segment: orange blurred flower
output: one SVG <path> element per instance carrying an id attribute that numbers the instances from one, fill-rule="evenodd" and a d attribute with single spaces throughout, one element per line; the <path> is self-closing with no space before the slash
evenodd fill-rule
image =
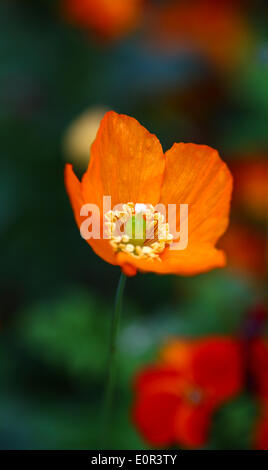
<path id="1" fill-rule="evenodd" d="M 231 223 L 228 230 L 220 242 L 220 246 L 226 253 L 228 263 L 228 267 L 235 270 L 250 276 L 253 276 L 259 278 L 264 278 L 266 271 L 266 238 L 264 232 L 240 223 Z"/>
<path id="2" fill-rule="evenodd" d="M 210 425 L 213 414 L 220 405 L 235 396 L 241 389 L 243 378 L 243 364 L 240 343 L 228 337 L 211 337 L 202 340 L 186 341 L 176 340 L 163 349 L 159 362 L 139 373 L 135 383 L 135 401 L 133 411 L 133 419 L 135 424 L 148 444 L 156 446 L 170 446 L 176 444 L 192 447 L 198 447 L 204 445 L 207 439 Z"/>
<path id="3" fill-rule="evenodd" d="M 259 158 L 254 160 L 238 162 L 232 165 L 232 171 L 234 178 L 234 201 L 237 205 L 256 219 L 268 220 L 268 159 Z"/>
<path id="4" fill-rule="evenodd" d="M 171 48 L 179 48 L 191 49 L 200 53 L 217 65 L 221 67 L 228 67 L 233 65 L 240 60 L 248 49 L 251 43 L 251 39 L 248 27 L 243 14 L 243 10 L 239 8 L 238 2 L 217 0 L 183 0 L 178 2 L 168 2 L 161 7 L 156 7 L 154 13 L 148 23 L 149 34 L 153 36 L 154 43 L 159 44 L 160 47 Z"/>
<path id="5" fill-rule="evenodd" d="M 69 21 L 83 28 L 90 29 L 105 38 L 110 39 L 116 38 L 128 31 L 136 24 L 140 16 L 142 9 L 143 0 L 63 0 L 62 3 L 63 14 Z"/>
<path id="6" fill-rule="evenodd" d="M 162 274 L 170 273 L 188 275 L 204 272 L 216 267 L 222 267 L 225 263 L 225 257 L 223 252 L 215 248 L 215 244 L 227 227 L 232 186 L 232 176 L 215 149 L 203 145 L 187 144 L 182 143 L 176 144 L 164 154 L 160 142 L 133 118 L 113 112 L 108 112 L 102 120 L 96 139 L 92 145 L 89 166 L 81 181 L 77 179 L 70 164 L 66 165 L 65 174 L 65 181 L 77 224 L 80 227 L 85 218 L 80 213 L 82 205 L 89 203 L 97 205 L 101 214 L 101 232 L 106 224 L 111 231 L 111 239 L 105 239 L 101 234 L 100 239 L 89 238 L 88 242 L 96 254 L 111 264 L 120 266 L 127 275 L 135 275 L 137 270 L 154 272 Z M 161 212 L 153 212 L 153 208 L 160 202 L 164 208 L 173 203 L 179 212 L 179 204 L 188 204 L 188 241 L 187 248 L 179 250 L 171 249 L 170 243 L 174 236 L 169 231 L 169 224 L 163 224 Z M 112 211 L 107 215 L 103 206 L 103 196 L 110 196 L 112 207 L 120 204 L 123 208 L 119 215 L 127 219 L 126 225 L 138 223 L 143 227 L 145 212 L 154 218 L 154 240 L 149 240 L 143 232 L 138 240 L 128 236 L 113 237 L 114 221 L 120 212 Z M 163 240 L 158 237 L 160 230 L 166 232 Z M 141 211 L 138 215 L 137 205 Z"/>
<path id="7" fill-rule="evenodd" d="M 255 434 L 255 447 L 258 449 L 268 450 L 268 341 L 262 338 L 257 338 L 252 342 L 250 350 L 250 371 L 253 377 L 255 389 L 260 402 L 261 409 L 260 412 L 260 416 L 257 422 Z"/>

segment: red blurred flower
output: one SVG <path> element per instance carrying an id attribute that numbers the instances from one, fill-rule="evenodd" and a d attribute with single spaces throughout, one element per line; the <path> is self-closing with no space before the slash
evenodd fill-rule
<path id="1" fill-rule="evenodd" d="M 133 421 L 147 442 L 155 446 L 168 446 L 176 443 L 190 447 L 196 447 L 201 446 L 206 442 L 212 416 L 218 406 L 238 393 L 241 387 L 243 378 L 243 370 L 242 357 L 239 343 L 231 338 L 217 337 L 213 337 L 202 340 L 188 341 L 173 341 L 163 349 L 160 360 L 155 366 L 149 367 L 137 375 L 135 386 L 136 397 L 133 412 Z"/>
<path id="2" fill-rule="evenodd" d="M 143 0 L 62 0 L 62 11 L 67 20 L 83 28 L 90 29 L 94 31 L 101 36 L 108 39 L 112 39 L 120 36 L 132 28 L 138 20 L 142 9 Z"/>
<path id="3" fill-rule="evenodd" d="M 268 403 L 268 341 L 262 338 L 258 338 L 253 340 L 250 347 L 250 371 L 254 380 L 254 383 L 257 395 L 263 400 Z"/>
<path id="4" fill-rule="evenodd" d="M 261 416 L 257 423 L 256 431 L 255 436 L 255 448 L 261 450 L 268 450 L 268 400 L 267 403 L 263 404 Z"/>
<path id="5" fill-rule="evenodd" d="M 253 377 L 256 392 L 260 402 L 260 416 L 257 422 L 255 433 L 255 447 L 258 449 L 268 450 L 268 341 L 262 338 L 258 338 L 252 342 L 250 349 L 250 371 Z"/>
<path id="6" fill-rule="evenodd" d="M 220 242 L 219 245 L 226 253 L 227 257 L 227 263 L 228 267 L 235 270 L 250 276 L 261 278 L 265 277 L 266 267 L 266 237 L 264 232 L 243 224 L 231 222 L 229 229 Z"/>
<path id="7" fill-rule="evenodd" d="M 260 158 L 249 161 L 242 161 L 232 165 L 231 168 L 234 178 L 234 188 L 233 201 L 240 208 L 241 208 L 250 215 L 257 219 L 267 220 L 268 208 L 268 159 Z"/>

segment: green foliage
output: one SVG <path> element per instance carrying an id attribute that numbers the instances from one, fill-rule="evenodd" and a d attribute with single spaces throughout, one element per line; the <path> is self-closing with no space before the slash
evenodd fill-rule
<path id="1" fill-rule="evenodd" d="M 70 374 L 74 380 L 87 380 L 97 378 L 102 375 L 106 361 L 109 326 L 109 319 L 106 306 L 89 293 L 73 290 L 58 300 L 34 306 L 22 317 L 23 321 L 20 326 L 19 333 L 25 343 L 32 352 L 39 355 L 42 359 L 60 370 Z"/>
<path id="2" fill-rule="evenodd" d="M 220 449 L 247 449 L 253 447 L 253 433 L 254 427 L 258 414 L 257 405 L 251 396 L 243 395 L 223 406 L 217 414 L 216 418 L 214 421 L 211 433 L 211 448 Z"/>

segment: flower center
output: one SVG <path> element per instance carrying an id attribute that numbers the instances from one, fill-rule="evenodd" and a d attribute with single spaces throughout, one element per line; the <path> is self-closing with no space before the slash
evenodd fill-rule
<path id="1" fill-rule="evenodd" d="M 125 225 L 125 233 L 129 238 L 129 243 L 134 245 L 135 246 L 144 245 L 144 244 L 146 240 L 146 220 L 141 212 L 137 214 L 131 216 L 127 221 Z"/>
<path id="2" fill-rule="evenodd" d="M 188 387 L 185 393 L 185 397 L 189 403 L 190 402 L 193 405 L 197 405 L 201 403 L 203 399 L 203 394 L 202 390 L 196 387 Z"/>
<path id="3" fill-rule="evenodd" d="M 165 221 L 164 215 L 155 210 L 152 205 L 138 204 L 135 205 L 130 202 L 123 205 L 121 210 L 111 210 L 105 214 L 105 228 L 111 245 L 115 252 L 124 252 L 139 258 L 152 258 L 160 260 L 159 254 L 163 252 L 166 246 L 173 241 L 173 237 L 169 230 L 169 225 Z"/>

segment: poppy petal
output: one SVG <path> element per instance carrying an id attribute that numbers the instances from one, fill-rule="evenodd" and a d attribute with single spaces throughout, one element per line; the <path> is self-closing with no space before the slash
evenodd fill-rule
<path id="1" fill-rule="evenodd" d="M 165 159 L 161 145 L 156 136 L 151 134 L 133 118 L 110 111 L 103 117 L 96 139 L 92 145 L 89 167 L 83 179 L 83 190 L 87 200 L 92 194 L 92 188 L 101 195 L 111 196 L 112 209 L 115 205 L 131 202 L 136 203 L 148 203 L 156 205 L 159 200 L 165 165 Z"/>
<path id="2" fill-rule="evenodd" d="M 134 381 L 134 386 L 135 390 L 138 394 L 142 394 L 154 392 L 168 392 L 178 394 L 182 385 L 182 376 L 176 368 L 168 366 L 163 365 L 159 366 L 154 366 L 148 367 L 137 375 Z"/>
<path id="3" fill-rule="evenodd" d="M 118 253 L 117 258 L 117 262 L 123 269 L 125 265 L 131 265 L 140 271 L 149 272 L 154 272 L 160 274 L 178 274 L 188 276 L 208 271 L 213 268 L 222 267 L 225 265 L 225 256 L 223 252 L 214 248 L 209 245 L 194 246 L 185 250 L 178 251 L 174 250 L 166 249 L 161 258 L 161 260 L 155 260 L 139 259 L 125 253 Z"/>
<path id="4" fill-rule="evenodd" d="M 189 372 L 191 365 L 192 357 L 194 349 L 192 342 L 188 340 L 184 339 L 170 339 L 164 345 L 160 352 L 160 358 L 161 362 L 167 366 L 173 367 L 178 370 L 186 374 Z"/>
<path id="5" fill-rule="evenodd" d="M 155 446 L 166 446 L 174 443 L 174 416 L 180 401 L 179 397 L 174 394 L 162 392 L 163 393 L 155 393 L 143 394 L 139 396 L 133 408 L 132 417 L 135 424 L 143 436 L 146 442 Z"/>
<path id="6" fill-rule="evenodd" d="M 250 347 L 250 371 L 253 376 L 258 395 L 261 397 L 268 397 L 268 345 L 268 341 L 262 338 L 258 338 L 253 340 Z"/>
<path id="7" fill-rule="evenodd" d="M 213 403 L 218 404 L 233 396 L 238 393 L 242 385 L 243 379 L 243 363 L 240 343 L 230 338 L 219 338 L 215 337 L 204 341 L 200 341 L 196 346 L 192 361 L 193 378 L 196 384 L 207 393 Z"/>
<path id="8" fill-rule="evenodd" d="M 175 441 L 188 447 L 199 447 L 205 444 L 208 437 L 209 425 L 210 427 L 212 409 L 207 405 L 202 405 L 198 406 L 194 405 L 183 402 L 176 410 L 176 414 L 174 418 L 174 429 L 176 440 Z"/>
<path id="9" fill-rule="evenodd" d="M 165 204 L 188 204 L 188 222 L 189 244 L 199 244 L 210 243 L 214 245 L 227 228 L 232 188 L 232 176 L 225 163 L 221 160 L 217 151 L 207 146 L 201 145 L 180 143 L 173 145 L 171 149 L 166 152 L 166 166 L 160 201 Z M 177 228 L 179 217 L 179 205 L 177 208 Z"/>
<path id="10" fill-rule="evenodd" d="M 75 175 L 71 164 L 67 164 L 65 167 L 65 183 L 66 187 L 74 213 L 75 219 L 80 231 L 81 224 L 86 217 L 80 216 L 81 207 L 86 203 L 82 189 L 83 189 L 82 184 Z M 87 241 L 92 248 L 95 253 L 103 259 L 108 262 L 112 264 L 116 264 L 116 259 L 113 251 L 108 241 L 104 239 L 94 239 L 92 238 Z M 92 204 L 92 197 L 90 201 Z"/>
<path id="11" fill-rule="evenodd" d="M 80 216 L 80 212 L 81 208 L 84 203 L 81 188 L 81 184 L 74 172 L 71 164 L 66 164 L 64 173 L 64 177 L 66 189 L 70 200 L 76 222 L 79 228 L 84 218 Z"/>
<path id="12" fill-rule="evenodd" d="M 268 450 L 268 409 L 264 409 L 260 418 L 257 423 L 257 426 L 255 434 L 255 447 L 260 450 Z"/>

